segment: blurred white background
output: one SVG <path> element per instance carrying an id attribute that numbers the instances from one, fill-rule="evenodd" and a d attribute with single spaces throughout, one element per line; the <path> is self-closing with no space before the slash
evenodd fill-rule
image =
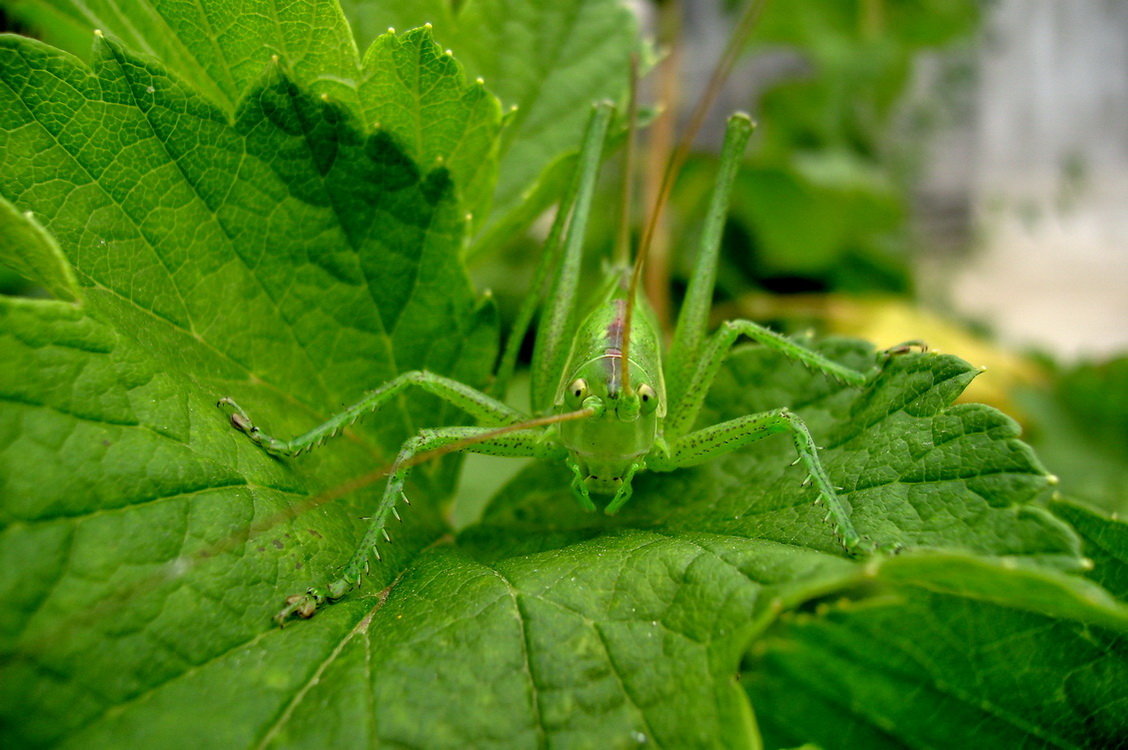
<path id="1" fill-rule="evenodd" d="M 924 191 L 969 206 L 972 252 L 945 268 L 947 295 L 957 311 L 988 323 L 1004 342 L 1047 350 L 1062 358 L 1105 355 L 1128 349 L 1128 3 L 1123 0 L 1001 0 L 990 4 L 977 50 L 970 117 L 934 139 L 927 163 Z"/>

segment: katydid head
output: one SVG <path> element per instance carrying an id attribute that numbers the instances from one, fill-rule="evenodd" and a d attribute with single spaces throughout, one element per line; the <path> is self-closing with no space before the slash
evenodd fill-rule
<path id="1" fill-rule="evenodd" d="M 573 369 L 568 380 L 564 382 L 558 408 L 569 410 L 590 409 L 591 417 L 559 425 L 561 442 L 569 452 L 589 492 L 599 494 L 616 494 L 633 469 L 652 448 L 658 433 L 660 419 L 665 413 L 662 378 L 638 362 L 630 362 L 631 380 L 634 385 L 629 393 L 622 389 L 620 367 L 624 364 L 620 353 L 609 351 L 583 362 Z"/>
<path id="2" fill-rule="evenodd" d="M 628 394 L 618 385 L 621 381 L 618 371 L 621 366 L 621 354 L 607 353 L 583 363 L 575 370 L 562 395 L 564 408 L 571 410 L 586 408 L 594 410 L 592 419 L 605 418 L 631 424 L 650 417 L 657 418 L 664 415 L 665 411 L 655 387 L 649 384 L 652 378 L 649 372 L 636 362 L 630 362 L 635 385 Z"/>

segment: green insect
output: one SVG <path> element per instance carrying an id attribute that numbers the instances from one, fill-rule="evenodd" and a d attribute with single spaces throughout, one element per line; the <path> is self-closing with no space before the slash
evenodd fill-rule
<path id="1" fill-rule="evenodd" d="M 669 351 L 662 354 L 662 334 L 639 286 L 643 249 L 632 264 L 621 262 L 611 270 L 589 309 L 581 315 L 577 303 L 584 233 L 601 156 L 613 108 L 603 103 L 594 108 L 585 133 L 573 184 L 550 233 L 533 288 L 503 357 L 498 379 L 504 383 L 512 371 L 517 345 L 537 305 L 543 280 L 551 280 L 536 337 L 531 372 L 531 417 L 476 389 L 440 375 L 423 371 L 406 372 L 372 391 L 355 404 L 301 436 L 286 441 L 264 434 L 235 402 L 224 397 L 218 404 L 229 412 L 232 425 L 273 456 L 295 456 L 317 446 L 364 415 L 374 412 L 405 391 L 417 389 L 433 394 L 469 414 L 478 424 L 427 429 L 406 441 L 393 464 L 387 484 L 362 541 L 337 577 L 289 598 L 276 618 L 281 624 L 292 616 L 311 617 L 318 608 L 356 589 L 387 533 L 385 528 L 398 503 L 408 501 L 402 489 L 413 465 L 429 455 L 456 450 L 498 456 L 531 457 L 564 462 L 572 474 L 571 489 L 582 508 L 598 511 L 593 495 L 608 496 L 602 511 L 613 515 L 630 499 L 632 480 L 639 471 L 668 472 L 701 464 L 776 433 L 787 433 L 828 511 L 826 518 L 848 553 L 857 551 L 862 542 L 820 461 L 814 440 L 800 417 L 785 409 L 744 416 L 697 430 L 692 429 L 714 379 L 735 342 L 743 335 L 848 385 L 862 386 L 867 376 L 829 360 L 749 320 L 730 320 L 708 337 L 707 322 L 723 225 L 735 176 L 753 125 L 745 114 L 729 118 L 718 181 L 708 210 L 693 273 Z"/>

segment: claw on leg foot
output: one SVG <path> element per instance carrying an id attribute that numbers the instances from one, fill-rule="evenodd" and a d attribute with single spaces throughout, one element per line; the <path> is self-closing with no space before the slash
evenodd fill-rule
<path id="1" fill-rule="evenodd" d="M 585 510 L 594 513 L 597 509 L 583 480 L 583 475 L 579 467 L 576 463 L 569 459 L 567 464 L 573 475 L 570 487 L 574 496 L 581 507 Z"/>
<path id="2" fill-rule="evenodd" d="M 284 627 L 287 621 L 293 616 L 299 617 L 303 619 L 309 619 L 315 614 L 318 608 L 326 602 L 327 598 L 315 589 L 311 588 L 304 594 L 290 595 L 286 600 L 286 606 L 275 615 L 274 619 L 280 627 Z"/>
<path id="3" fill-rule="evenodd" d="M 359 576 L 354 580 L 350 580 L 346 577 L 335 580 L 322 587 L 311 587 L 303 594 L 292 595 L 286 598 L 286 605 L 275 615 L 274 619 L 282 628 L 291 617 L 306 619 L 313 617 L 320 608 L 343 597 L 351 590 L 359 586 L 360 581 Z"/>
<path id="4" fill-rule="evenodd" d="M 928 344 L 922 340 L 909 340 L 885 349 L 881 353 L 887 357 L 896 356 L 909 353 L 915 349 L 921 353 L 927 353 L 929 350 Z"/>
<path id="5" fill-rule="evenodd" d="M 228 412 L 230 421 L 233 427 L 246 434 L 253 437 L 258 430 L 244 410 L 232 399 L 228 397 L 223 397 L 216 403 L 217 407 L 224 411 Z"/>

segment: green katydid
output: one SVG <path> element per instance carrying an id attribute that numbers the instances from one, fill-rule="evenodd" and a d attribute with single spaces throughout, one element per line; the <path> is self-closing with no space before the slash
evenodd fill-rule
<path id="1" fill-rule="evenodd" d="M 337 578 L 290 597 L 276 618 L 281 624 L 293 615 L 310 618 L 322 605 L 342 597 L 359 585 L 373 554 L 379 560 L 378 545 L 386 541 L 389 516 L 398 517 L 397 504 L 408 501 L 403 489 L 411 467 L 427 456 L 457 450 L 497 456 L 533 457 L 564 462 L 572 473 L 571 490 L 583 509 L 598 510 L 592 494 L 610 496 L 603 512 L 613 515 L 630 499 L 633 476 L 643 470 L 667 472 L 700 464 L 775 433 L 789 433 L 821 501 L 828 507 L 827 519 L 846 551 L 856 552 L 862 541 L 820 461 L 816 446 L 802 419 L 785 408 L 742 417 L 699 429 L 692 429 L 710 387 L 733 344 L 743 335 L 848 385 L 861 386 L 867 378 L 749 320 L 727 321 L 709 338 L 706 329 L 722 230 L 734 178 L 753 126 L 746 114 L 729 118 L 717 184 L 707 214 L 695 266 L 670 349 L 663 358 L 658 324 L 638 285 L 647 239 L 645 234 L 633 267 L 622 261 L 608 272 L 606 282 L 585 314 L 579 315 L 577 300 L 584 233 L 604 142 L 614 108 L 605 103 L 595 106 L 585 132 L 572 188 L 557 214 L 536 278 L 551 278 L 550 292 L 540 318 L 531 371 L 531 418 L 494 397 L 452 379 L 424 371 L 406 372 L 368 393 L 355 404 L 301 436 L 286 441 L 264 434 L 235 402 L 224 397 L 218 404 L 229 411 L 232 425 L 273 456 L 294 456 L 316 447 L 364 415 L 374 412 L 406 390 L 417 388 L 441 398 L 470 415 L 479 424 L 426 429 L 405 442 L 390 471 L 387 485 L 361 542 Z M 503 383 L 511 372 L 517 344 L 534 309 L 541 284 L 537 282 L 510 339 L 498 376 Z"/>

